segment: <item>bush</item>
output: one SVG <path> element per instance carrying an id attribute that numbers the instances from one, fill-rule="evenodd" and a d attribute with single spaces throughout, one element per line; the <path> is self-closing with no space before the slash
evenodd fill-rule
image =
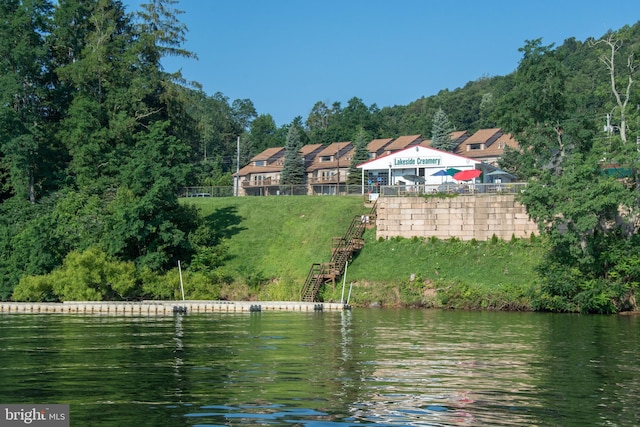
<path id="1" fill-rule="evenodd" d="M 489 289 L 461 283 L 454 283 L 438 290 L 438 295 L 442 307 L 453 309 L 478 310 L 486 310 L 497 311 L 501 310 L 516 311 L 527 311 L 531 310 L 531 303 L 528 288 L 524 286 L 506 285 L 499 285 Z"/>
<path id="2" fill-rule="evenodd" d="M 143 270 L 140 276 L 143 291 L 147 299 L 170 300 L 182 300 L 182 291 L 180 281 L 180 271 L 176 268 L 162 275 L 155 273 L 148 269 Z M 185 299 L 194 300 L 215 300 L 220 299 L 221 293 L 221 282 L 219 282 L 217 276 L 200 272 L 182 271 L 182 284 L 184 288 Z"/>
<path id="3" fill-rule="evenodd" d="M 136 288 L 134 263 L 118 261 L 109 256 L 97 247 L 92 247 L 83 252 L 73 251 L 68 254 L 61 267 L 46 275 L 26 277 L 21 280 L 14 290 L 14 300 L 38 301 L 49 300 L 72 301 L 86 301 L 117 300 L 126 299 L 133 296 Z"/>
<path id="4" fill-rule="evenodd" d="M 300 284 L 295 280 L 290 277 L 283 277 L 276 281 L 273 281 L 264 286 L 260 287 L 259 291 L 256 295 L 258 300 L 267 301 L 297 301 L 300 297 Z"/>
<path id="5" fill-rule="evenodd" d="M 22 278 L 14 290 L 12 298 L 15 301 L 26 301 L 39 302 L 43 301 L 48 302 L 54 302 L 58 301 L 58 297 L 54 294 L 52 280 L 50 275 L 43 275 L 39 276 L 27 276 Z"/>

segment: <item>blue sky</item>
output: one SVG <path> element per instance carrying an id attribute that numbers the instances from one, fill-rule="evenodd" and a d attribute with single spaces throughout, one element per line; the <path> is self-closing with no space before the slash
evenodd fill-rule
<path id="1" fill-rule="evenodd" d="M 640 6 L 636 0 L 540 0 L 536 1 L 498 0 L 473 1 L 443 0 L 181 0 L 176 7 L 186 12 L 179 17 L 188 27 L 186 48 L 196 53 L 199 60 L 169 59 L 164 62 L 168 72 L 181 69 L 186 78 L 201 83 L 207 94 L 221 92 L 231 100 L 250 98 L 259 114 L 271 114 L 278 126 L 289 123 L 298 115 L 305 119 L 316 102 L 322 101 L 329 105 L 340 101 L 344 107 L 350 98 L 358 97 L 368 106 L 374 103 L 379 107 L 407 104 L 423 96 L 431 96 L 444 89 L 453 90 L 481 77 L 507 74 L 515 70 L 521 57 L 520 49 L 526 40 L 542 38 L 544 44 L 561 44 L 570 36 L 582 41 L 589 37 L 599 37 L 611 30 L 640 21 Z M 132 11 L 145 0 L 124 0 Z"/>

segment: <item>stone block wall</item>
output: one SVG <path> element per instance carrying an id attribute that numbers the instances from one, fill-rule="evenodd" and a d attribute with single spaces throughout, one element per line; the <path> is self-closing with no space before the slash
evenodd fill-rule
<path id="1" fill-rule="evenodd" d="M 377 238 L 386 238 L 399 236 L 407 238 L 416 237 L 435 237 L 443 239 L 454 237 L 464 240 L 489 240 L 495 234 L 498 238 L 509 240 L 514 236 L 518 238 L 528 238 L 533 233 L 538 234 L 537 225 L 529 219 L 524 206 L 516 201 L 514 195 L 480 194 L 482 195 L 463 195 L 451 198 L 395 197 L 379 197 L 377 204 Z"/>

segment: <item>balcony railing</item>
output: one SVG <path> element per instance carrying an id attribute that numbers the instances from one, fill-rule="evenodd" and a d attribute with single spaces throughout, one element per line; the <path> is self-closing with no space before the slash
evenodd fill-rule
<path id="1" fill-rule="evenodd" d="M 280 180 L 273 178 L 269 178 L 261 180 L 247 180 L 241 181 L 242 187 L 251 187 L 272 186 L 276 186 L 280 185 Z M 308 184 L 314 185 L 323 184 L 334 184 L 338 183 L 338 176 L 328 176 L 326 177 L 322 177 L 308 178 L 307 180 Z M 341 185 L 345 183 L 343 178 L 340 182 Z"/>
<path id="2" fill-rule="evenodd" d="M 241 181 L 241 185 L 244 187 L 250 187 L 271 186 L 275 186 L 280 185 L 279 179 L 271 178 L 265 178 L 267 179 L 257 180 L 247 180 Z"/>
<path id="3" fill-rule="evenodd" d="M 316 177 L 309 179 L 308 180 L 310 184 L 322 184 L 337 183 L 339 180 L 338 176 L 326 176 L 324 177 Z M 344 183 L 344 179 L 340 181 L 340 183 Z"/>

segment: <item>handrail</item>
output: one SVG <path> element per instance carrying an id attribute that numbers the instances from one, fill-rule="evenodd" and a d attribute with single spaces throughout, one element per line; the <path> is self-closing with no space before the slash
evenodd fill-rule
<path id="1" fill-rule="evenodd" d="M 300 297 L 301 301 L 315 300 L 315 292 L 316 284 L 322 268 L 321 264 L 313 263 L 311 268 L 306 278 Z"/>
<path id="2" fill-rule="evenodd" d="M 365 229 L 369 221 L 376 215 L 377 209 L 377 199 L 368 215 L 355 215 L 343 237 L 334 237 L 332 240 L 332 255 L 329 263 L 323 264 L 313 263 L 306 278 L 300 295 L 301 301 L 314 301 L 321 287 L 325 282 L 334 281 L 342 275 L 346 267 L 347 263 L 353 256 L 353 254 L 361 249 L 363 242 L 362 238 Z"/>

